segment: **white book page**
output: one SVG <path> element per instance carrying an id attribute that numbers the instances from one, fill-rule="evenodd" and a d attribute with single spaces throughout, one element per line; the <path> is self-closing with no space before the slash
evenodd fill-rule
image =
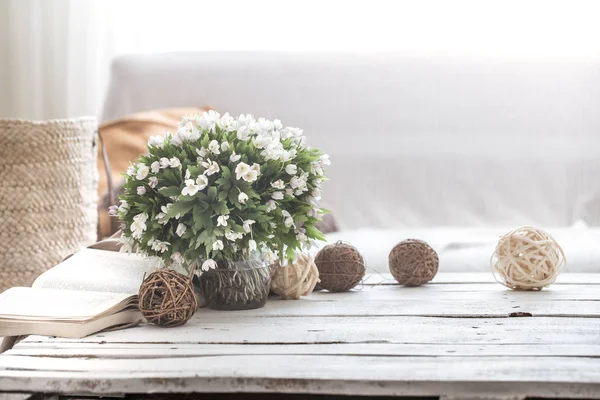
<path id="1" fill-rule="evenodd" d="M 65 290 L 122 293 L 134 295 L 138 293 L 139 287 L 144 277 L 155 269 L 157 263 L 139 255 L 92 249 L 83 249 L 38 277 L 32 286 L 34 288 L 60 289 Z"/>
<path id="2" fill-rule="evenodd" d="M 0 294 L 0 318 L 15 318 L 45 320 L 61 319 L 74 320 L 83 320 L 90 319 L 108 311 L 116 311 L 130 299 L 131 295 L 120 293 L 98 292 L 84 292 L 55 289 L 37 289 L 25 287 L 14 287 Z"/>

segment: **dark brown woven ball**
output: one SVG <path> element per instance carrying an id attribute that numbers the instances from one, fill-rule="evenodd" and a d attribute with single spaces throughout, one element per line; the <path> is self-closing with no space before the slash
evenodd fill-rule
<path id="1" fill-rule="evenodd" d="M 148 322 L 164 327 L 171 327 L 183 325 L 192 317 L 197 307 L 196 299 L 191 280 L 189 277 L 168 269 L 161 269 L 150 274 L 143 282 L 140 287 L 138 300 L 141 313 L 146 318 Z"/>
<path id="2" fill-rule="evenodd" d="M 355 247 L 345 243 L 337 242 L 337 243 L 326 246 L 318 252 L 315 258 L 315 263 L 319 271 L 320 282 L 319 284 L 320 288 L 333 292 L 346 292 L 353 288 L 361 281 L 365 274 L 365 266 L 363 258 Z"/>
<path id="3" fill-rule="evenodd" d="M 390 271 L 396 280 L 401 284 L 407 286 L 420 286 L 430 281 L 436 275 L 438 270 L 439 260 L 437 253 L 424 241 L 416 239 L 408 239 L 397 244 L 392 250 L 389 255 L 389 265 Z"/>

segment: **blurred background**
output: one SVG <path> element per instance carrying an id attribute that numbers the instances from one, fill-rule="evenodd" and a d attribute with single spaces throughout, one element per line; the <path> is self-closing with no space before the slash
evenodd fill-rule
<path id="1" fill-rule="evenodd" d="M 394 244 L 409 237 L 427 240 L 439 254 L 444 271 L 488 270 L 489 258 L 500 235 L 522 224 L 547 228 L 564 245 L 572 271 L 598 272 L 600 235 L 600 1 L 431 0 L 397 1 L 369 0 L 219 0 L 0 0 L 0 117 L 35 119 L 69 118 L 87 115 L 97 117 L 112 168 L 113 185 L 118 192 L 122 171 L 145 150 L 148 136 L 175 130 L 182 115 L 212 108 L 221 113 L 247 113 L 283 121 L 284 125 L 302 127 L 310 145 L 322 149 L 332 157 L 321 205 L 334 211 L 323 229 L 330 239 L 353 242 L 373 268 L 387 272 L 387 255 Z M 110 196 L 102 153 L 98 152 L 98 239 L 109 235 L 119 227 L 111 223 L 106 210 L 117 200 Z"/>
<path id="2" fill-rule="evenodd" d="M 600 4 L 593 1 L 516 1 L 424 0 L 420 1 L 346 0 L 252 0 L 195 1 L 191 0 L 0 0 L 0 117 L 42 119 L 100 114 L 109 79 L 111 59 L 121 54 L 181 51 L 199 51 L 374 52 L 397 52 L 405 54 L 468 56 L 483 56 L 491 58 L 547 58 L 580 59 L 600 56 L 600 25 L 597 20 Z"/>

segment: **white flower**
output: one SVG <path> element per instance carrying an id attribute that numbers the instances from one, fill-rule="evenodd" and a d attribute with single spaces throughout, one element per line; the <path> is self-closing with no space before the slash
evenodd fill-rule
<path id="1" fill-rule="evenodd" d="M 252 141 L 255 147 L 259 149 L 261 149 L 265 148 L 269 146 L 273 143 L 273 139 L 271 137 L 259 135 L 255 137 Z"/>
<path id="2" fill-rule="evenodd" d="M 171 259 L 175 264 L 179 265 L 183 264 L 185 260 L 183 256 L 182 256 L 180 252 L 176 252 L 171 255 Z"/>
<path id="3" fill-rule="evenodd" d="M 276 189 L 281 189 L 281 190 L 285 188 L 285 183 L 280 179 L 276 181 L 271 183 L 271 186 Z"/>
<path id="4" fill-rule="evenodd" d="M 258 176 L 258 171 L 254 169 L 250 169 L 247 173 L 242 176 L 243 179 L 248 182 L 253 182 L 257 180 Z"/>
<path id="5" fill-rule="evenodd" d="M 201 175 L 196 179 L 196 183 L 198 186 L 198 190 L 202 190 L 209 184 L 208 179 L 205 175 Z"/>
<path id="6" fill-rule="evenodd" d="M 240 160 L 241 156 L 241 155 L 236 154 L 234 150 L 230 156 L 230 160 L 233 164 L 234 163 Z"/>
<path id="7" fill-rule="evenodd" d="M 145 223 L 148 219 L 148 214 L 146 213 L 141 213 L 133 217 L 134 222 L 138 222 Z"/>
<path id="8" fill-rule="evenodd" d="M 209 154 L 207 149 L 203 147 L 199 148 L 201 149 L 196 149 L 197 154 L 201 157 L 204 158 Z"/>
<path id="9" fill-rule="evenodd" d="M 314 175 L 323 175 L 324 171 L 321 163 L 319 162 L 315 162 L 311 163 L 311 173 Z"/>
<path id="10" fill-rule="evenodd" d="M 143 196 L 146 192 L 146 187 L 142 186 L 138 186 L 136 189 L 138 195 Z"/>
<path id="11" fill-rule="evenodd" d="M 323 154 L 320 158 L 321 163 L 324 165 L 331 165 L 331 160 L 330 162 L 329 155 L 327 154 Z"/>
<path id="12" fill-rule="evenodd" d="M 242 238 L 244 236 L 240 233 L 231 231 L 227 231 L 225 234 L 225 236 L 227 239 L 231 241 L 235 241 Z"/>
<path id="13" fill-rule="evenodd" d="M 255 221 L 253 220 L 248 219 L 243 222 L 243 226 L 244 230 L 248 233 L 250 233 L 251 229 L 251 225 L 255 223 Z"/>
<path id="14" fill-rule="evenodd" d="M 146 230 L 147 226 L 146 227 L 146 222 L 148 218 L 148 214 L 146 213 L 141 213 L 133 217 L 133 222 L 130 227 L 130 229 L 132 232 L 132 236 L 136 239 L 140 239 L 142 235 L 142 233 Z"/>
<path id="15" fill-rule="evenodd" d="M 217 264 L 213 259 L 209 259 L 203 262 L 201 269 L 206 272 L 207 271 L 210 269 L 216 269 L 218 265 Z"/>
<path id="16" fill-rule="evenodd" d="M 299 233 L 296 235 L 296 239 L 302 243 L 306 242 L 308 238 L 305 233 Z"/>
<path id="17" fill-rule="evenodd" d="M 208 148 L 214 155 L 220 154 L 220 148 L 219 144 L 216 140 L 212 140 L 209 144 Z"/>
<path id="18" fill-rule="evenodd" d="M 293 189 L 289 188 L 285 190 L 285 195 L 290 196 L 288 197 L 292 197 L 294 192 L 293 193 Z"/>
<path id="19" fill-rule="evenodd" d="M 237 128 L 237 137 L 240 141 L 241 140 L 245 141 L 249 139 L 251 134 L 250 130 L 247 125 L 242 125 Z"/>
<path id="20" fill-rule="evenodd" d="M 164 157 L 163 157 L 159 160 L 160 162 L 160 167 L 164 169 L 169 167 L 170 165 L 170 160 L 168 158 Z"/>
<path id="21" fill-rule="evenodd" d="M 277 205 L 277 204 L 274 200 L 270 200 L 266 202 L 267 207 L 266 212 L 268 213 L 276 209 Z"/>
<path id="22" fill-rule="evenodd" d="M 297 189 L 294 193 L 295 196 L 299 196 L 303 194 L 305 192 L 301 189 Z"/>
<path id="23" fill-rule="evenodd" d="M 275 119 L 274 121 L 273 119 L 273 129 L 277 130 L 281 130 L 283 127 L 282 123 L 279 119 Z"/>
<path id="24" fill-rule="evenodd" d="M 179 223 L 176 229 L 176 234 L 181 237 L 184 235 L 187 230 L 187 226 L 185 224 L 181 223 Z"/>
<path id="25" fill-rule="evenodd" d="M 181 166 L 181 162 L 180 161 L 177 157 L 174 157 L 169 160 L 170 162 L 170 167 L 173 168 L 179 168 Z"/>
<path id="26" fill-rule="evenodd" d="M 185 196 L 193 196 L 200 190 L 198 185 L 196 185 L 194 180 L 190 179 L 185 180 L 185 186 L 180 193 Z"/>
<path id="27" fill-rule="evenodd" d="M 257 249 L 257 246 L 256 241 L 251 239 L 251 240 L 248 241 L 248 249 L 249 251 L 253 251 Z"/>
<path id="28" fill-rule="evenodd" d="M 299 137 L 303 134 L 303 130 L 299 128 L 287 127 L 280 130 L 282 139 L 287 139 L 291 137 Z"/>
<path id="29" fill-rule="evenodd" d="M 279 191 L 275 191 L 277 192 L 272 193 L 271 197 L 275 200 L 281 200 L 285 197 L 284 196 L 283 192 Z"/>
<path id="30" fill-rule="evenodd" d="M 154 161 L 151 165 L 151 172 L 155 174 L 159 172 L 160 168 L 160 163 L 158 161 Z"/>
<path id="31" fill-rule="evenodd" d="M 191 177 L 191 173 L 189 169 L 187 169 L 185 173 L 185 179 L 190 179 Z"/>
<path id="32" fill-rule="evenodd" d="M 222 241 L 223 240 L 218 240 L 213 243 L 212 248 L 214 250 L 222 250 L 224 249 L 224 245 Z"/>
<path id="33" fill-rule="evenodd" d="M 151 247 L 152 249 L 153 250 L 157 252 L 163 253 L 168 250 L 168 245 L 169 247 L 170 243 L 165 241 L 154 241 Z"/>
<path id="34" fill-rule="evenodd" d="M 121 246 L 119 250 L 121 252 L 125 252 L 129 253 L 132 252 L 133 248 L 133 244 L 131 238 L 124 236 L 126 235 L 122 235 L 119 239 L 119 244 L 120 242 Z"/>
<path id="35" fill-rule="evenodd" d="M 236 167 L 235 171 L 236 175 L 236 179 L 240 180 L 243 176 L 247 174 L 251 169 L 249 165 L 243 162 L 240 162 Z"/>
<path id="36" fill-rule="evenodd" d="M 289 164 L 285 167 L 285 171 L 290 175 L 295 175 L 297 172 L 297 166 L 294 164 Z"/>
<path id="37" fill-rule="evenodd" d="M 200 128 L 214 133 L 216 125 L 220 118 L 220 114 L 214 110 L 210 110 L 204 113 L 196 118 L 196 125 Z"/>
<path id="38" fill-rule="evenodd" d="M 148 181 L 149 181 L 149 185 L 151 188 L 155 188 L 157 186 L 158 182 L 158 178 L 155 176 L 151 176 L 153 177 L 150 177 Z"/>
<path id="39" fill-rule="evenodd" d="M 164 146 L 164 138 L 161 136 L 151 136 L 149 139 L 148 145 L 154 147 L 161 148 L 161 150 Z"/>
<path id="40" fill-rule="evenodd" d="M 228 215 L 220 215 L 217 219 L 217 226 L 224 226 L 224 227 L 228 225 L 227 219 L 228 221 L 229 217 Z"/>
<path id="41" fill-rule="evenodd" d="M 136 174 L 136 170 L 134 165 L 130 165 L 127 170 L 126 173 L 128 176 L 132 176 Z"/>
<path id="42" fill-rule="evenodd" d="M 110 216 L 117 216 L 118 212 L 118 207 L 115 205 L 111 205 L 108 210 L 109 217 Z"/>
<path id="43" fill-rule="evenodd" d="M 190 127 L 185 125 L 181 126 L 173 137 L 171 143 L 177 146 L 181 146 L 185 141 L 190 142 L 198 140 L 200 138 L 201 132 L 194 126 Z"/>
<path id="44" fill-rule="evenodd" d="M 220 168 L 217 162 L 207 159 L 207 161 L 206 162 L 202 162 L 202 165 L 205 169 L 204 173 L 208 176 L 212 175 L 220 171 Z"/>
<path id="45" fill-rule="evenodd" d="M 121 200 L 120 205 L 118 208 L 118 211 L 123 213 L 126 214 L 127 214 L 129 210 L 129 206 L 126 200 Z"/>
<path id="46" fill-rule="evenodd" d="M 227 113 L 225 113 L 221 118 L 218 124 L 221 128 L 227 131 L 232 131 L 236 130 L 237 125 L 237 121 Z"/>
<path id="47" fill-rule="evenodd" d="M 284 221 L 284 225 L 289 228 L 290 227 L 294 225 L 294 222 L 292 218 L 290 217 L 286 217 Z"/>
<path id="48" fill-rule="evenodd" d="M 138 165 L 136 177 L 137 180 L 141 180 L 145 179 L 148 175 L 150 171 L 150 169 L 144 164 L 142 163 Z"/>
<path id="49" fill-rule="evenodd" d="M 222 143 L 221 144 L 221 149 L 224 153 L 225 152 L 230 150 L 230 146 L 228 142 L 226 141 Z"/>
<path id="50" fill-rule="evenodd" d="M 135 231 L 134 228 L 134 224 L 135 224 L 134 222 L 131 226 L 132 234 L 131 232 L 131 237 L 140 240 L 143 234 L 143 230 L 139 229 L 141 228 L 136 227 Z"/>
<path id="51" fill-rule="evenodd" d="M 320 189 L 316 188 L 315 187 L 311 193 L 311 196 L 316 200 L 320 200 L 321 198 L 322 193 Z"/>
<path id="52" fill-rule="evenodd" d="M 292 215 L 286 210 L 282 210 L 281 212 L 283 217 L 289 217 Z"/>
<path id="53" fill-rule="evenodd" d="M 159 224 L 165 225 L 168 221 L 167 214 L 172 205 L 173 204 L 168 204 L 165 206 L 161 206 L 161 213 L 157 214 L 155 218 L 158 220 Z"/>
<path id="54" fill-rule="evenodd" d="M 241 192 L 238 196 L 238 201 L 242 204 L 244 204 L 249 198 L 247 194 L 243 192 Z"/>
<path id="55" fill-rule="evenodd" d="M 293 176 L 290 181 L 290 186 L 294 189 L 302 189 L 306 187 L 307 183 L 307 179 L 308 178 L 303 175 L 301 176 Z"/>

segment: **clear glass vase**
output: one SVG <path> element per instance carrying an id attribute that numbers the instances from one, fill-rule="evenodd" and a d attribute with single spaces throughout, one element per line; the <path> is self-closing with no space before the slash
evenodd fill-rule
<path id="1" fill-rule="evenodd" d="M 254 256 L 249 259 L 233 261 L 229 260 L 218 261 L 218 268 L 204 272 L 199 278 L 199 286 L 207 306 L 213 309 L 222 310 L 242 310 L 259 308 L 264 306 L 268 298 L 270 287 L 270 263 L 258 256 Z"/>

